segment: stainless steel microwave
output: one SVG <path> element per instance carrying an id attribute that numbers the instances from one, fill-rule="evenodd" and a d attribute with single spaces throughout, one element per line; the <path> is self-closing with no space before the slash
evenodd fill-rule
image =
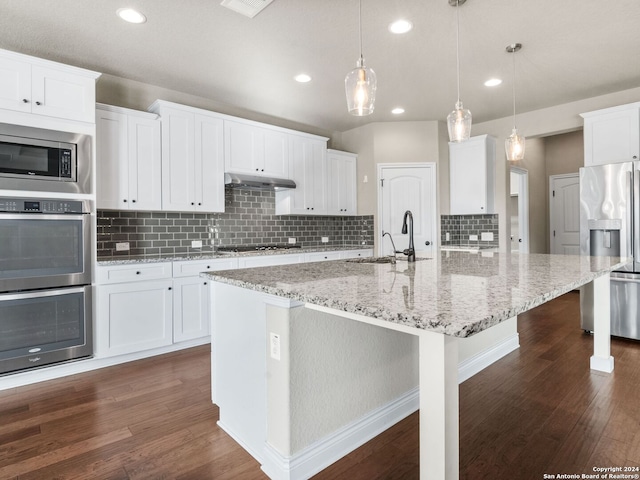
<path id="1" fill-rule="evenodd" d="M 0 189 L 48 192 L 79 193 L 91 193 L 91 137 L 87 135 L 5 124 L 0 124 Z"/>

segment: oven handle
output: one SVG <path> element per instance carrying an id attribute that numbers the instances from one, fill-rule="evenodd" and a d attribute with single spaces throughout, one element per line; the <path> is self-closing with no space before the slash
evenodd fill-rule
<path id="1" fill-rule="evenodd" d="M 40 290 L 21 293 L 9 293 L 0 295 L 0 301 L 18 300 L 25 299 L 48 297 L 65 294 L 84 293 L 89 286 L 82 286 L 78 287 Z"/>
<path id="2" fill-rule="evenodd" d="M 0 220 L 84 220 L 86 214 L 24 214 L 2 213 L 0 216 Z"/>

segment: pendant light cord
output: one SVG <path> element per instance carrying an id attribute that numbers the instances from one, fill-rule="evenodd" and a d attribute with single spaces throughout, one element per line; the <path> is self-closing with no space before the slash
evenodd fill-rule
<path id="1" fill-rule="evenodd" d="M 456 0 L 456 48 L 457 70 L 457 103 L 460 103 L 460 73 L 459 50 L 459 0 Z"/>
<path id="2" fill-rule="evenodd" d="M 359 0 L 359 34 L 360 54 L 360 67 L 364 66 L 364 62 L 362 44 L 362 21 L 361 23 L 362 0 Z"/>
<path id="3" fill-rule="evenodd" d="M 513 116 L 514 130 L 516 127 L 516 102 L 515 85 L 516 81 L 515 66 L 515 55 L 516 51 L 514 47 L 514 50 L 511 52 L 513 60 L 513 80 L 512 84 L 513 104 Z"/>

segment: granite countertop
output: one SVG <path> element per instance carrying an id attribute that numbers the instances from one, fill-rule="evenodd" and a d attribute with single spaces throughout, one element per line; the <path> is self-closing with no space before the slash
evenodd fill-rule
<path id="1" fill-rule="evenodd" d="M 396 264 L 385 263 L 379 264 L 356 262 L 345 260 L 213 272 L 200 274 L 216 281 L 341 311 L 358 314 L 414 328 L 423 329 L 458 337 L 468 337 L 574 289 L 624 265 L 631 260 L 612 257 L 503 253 L 477 254 L 453 251 L 441 253 L 435 258 L 409 264 L 400 258 Z"/>
<path id="2" fill-rule="evenodd" d="M 118 265 L 142 263 L 152 263 L 176 261 L 191 261 L 217 259 L 236 257 L 254 256 L 275 255 L 332 251 L 358 250 L 365 249 L 373 249 L 373 246 L 323 246 L 295 248 L 280 250 L 254 250 L 246 252 L 230 252 L 220 253 L 211 251 L 209 252 L 200 252 L 196 251 L 183 254 L 166 254 L 123 256 L 101 257 L 97 257 L 97 264 L 101 266 Z"/>

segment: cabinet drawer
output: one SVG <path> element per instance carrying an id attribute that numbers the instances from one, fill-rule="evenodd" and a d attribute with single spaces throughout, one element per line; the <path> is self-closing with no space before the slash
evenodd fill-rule
<path id="1" fill-rule="evenodd" d="M 177 277 L 198 276 L 200 272 L 234 269 L 238 268 L 238 259 L 234 257 L 235 258 L 228 258 L 204 260 L 180 261 L 173 262 L 173 276 Z"/>
<path id="2" fill-rule="evenodd" d="M 322 261 L 337 260 L 341 258 L 340 252 L 334 251 L 328 251 L 326 252 L 318 252 L 310 253 L 306 254 L 306 259 L 305 257 L 306 262 L 317 262 Z"/>
<path id="3" fill-rule="evenodd" d="M 96 282 L 99 284 L 105 284 L 127 282 L 145 280 L 171 278 L 172 274 L 172 266 L 171 262 L 164 262 L 162 263 L 138 264 L 117 265 L 109 266 L 98 266 L 96 270 Z"/>
<path id="4" fill-rule="evenodd" d="M 247 268 L 265 266 L 287 265 L 288 264 L 304 263 L 305 259 L 304 254 L 285 254 L 283 255 L 270 255 L 247 257 L 239 258 L 238 263 L 239 268 Z"/>
<path id="5" fill-rule="evenodd" d="M 360 257 L 365 258 L 373 256 L 373 249 L 359 249 L 357 250 L 348 250 L 340 252 L 341 258 L 345 259 L 352 258 L 358 258 Z"/>

